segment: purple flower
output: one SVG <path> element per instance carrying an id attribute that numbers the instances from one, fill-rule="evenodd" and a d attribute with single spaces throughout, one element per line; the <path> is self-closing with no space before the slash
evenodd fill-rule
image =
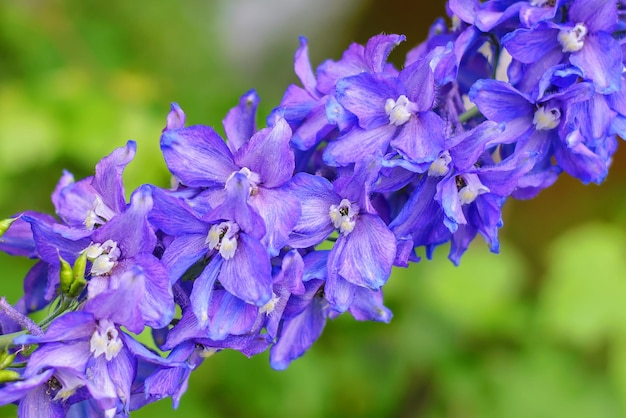
<path id="1" fill-rule="evenodd" d="M 95 175 L 75 182 L 72 174 L 66 171 L 58 183 L 52 197 L 57 215 L 68 228 L 64 228 L 64 234 L 79 238 L 87 236 L 96 228 L 104 224 L 114 216 L 124 211 L 126 207 L 126 202 L 122 180 L 122 174 L 127 164 L 134 158 L 136 150 L 136 143 L 129 140 L 125 147 L 118 148 L 96 165 Z"/>
<path id="2" fill-rule="evenodd" d="M 543 22 L 530 29 L 521 28 L 504 37 L 501 42 L 514 58 L 525 65 L 522 78 L 517 86 L 522 92 L 530 93 L 544 72 L 552 66 L 568 62 L 581 69 L 585 78 L 591 80 L 597 93 L 607 94 L 620 90 L 622 69 L 622 52 L 619 42 L 611 36 L 617 22 L 617 13 L 616 0 L 574 0 L 569 8 L 567 21 L 562 24 Z"/>
<path id="3" fill-rule="evenodd" d="M 434 99 L 434 76 L 428 62 L 421 60 L 403 69 L 398 76 L 386 73 L 364 73 L 338 80 L 335 95 L 338 103 L 358 118 L 358 126 L 344 133 L 329 143 L 324 154 L 324 160 L 330 165 L 338 165 L 343 166 L 360 161 L 372 155 L 387 153 L 389 147 L 406 159 L 417 164 L 433 161 L 442 150 L 444 138 L 442 119 L 432 111 Z"/>
<path id="4" fill-rule="evenodd" d="M 538 154 L 536 167 L 541 168 L 543 173 L 550 177 L 550 172 L 544 162 L 554 155 L 557 165 L 585 183 L 592 182 L 601 182 L 607 174 L 608 162 L 611 152 L 604 152 L 604 144 L 598 145 L 598 138 L 584 138 L 582 132 L 590 132 L 584 126 L 594 126 L 592 120 L 596 115 L 592 112 L 585 112 L 585 109 L 593 109 L 594 105 L 583 107 L 580 105 L 594 99 L 594 90 L 591 83 L 585 82 L 576 83 L 558 92 L 543 96 L 540 100 L 535 101 L 506 83 L 493 80 L 481 80 L 475 84 L 470 93 L 470 98 L 488 119 L 498 122 L 503 122 L 506 126 L 504 134 L 509 142 L 517 142 L 515 152 L 533 152 Z M 602 135 L 600 141 L 605 142 L 608 136 Z"/>
<path id="5" fill-rule="evenodd" d="M 338 238 L 328 257 L 328 281 L 325 292 L 334 308 L 342 312 L 348 309 L 352 302 L 356 286 L 378 289 L 388 280 L 396 253 L 396 241 L 394 236 L 380 217 L 376 214 L 363 196 L 363 185 L 359 185 L 357 180 L 353 189 L 350 182 L 331 184 L 326 178 L 300 173 L 293 178 L 294 192 L 302 203 L 302 215 L 291 236 L 290 245 L 295 248 L 305 248 L 313 246 L 324 240 L 334 231 L 338 231 Z"/>
<path id="6" fill-rule="evenodd" d="M 151 222 L 173 238 L 163 254 L 162 260 L 168 270 L 171 284 L 177 282 L 187 270 L 199 261 L 203 267 L 194 282 L 190 297 L 194 312 L 203 327 L 213 324 L 219 328 L 215 321 L 215 315 L 222 307 L 216 302 L 212 304 L 214 286 L 217 280 L 232 297 L 236 297 L 243 305 L 251 304 L 249 309 L 255 309 L 255 306 L 262 306 L 270 300 L 272 292 L 271 267 L 267 250 L 259 240 L 258 230 L 250 234 L 234 220 L 215 219 L 204 221 L 183 202 L 154 187 L 155 209 L 151 215 Z M 241 194 L 247 197 L 247 190 L 243 189 Z M 210 306 L 214 306 L 218 311 L 210 310 Z"/>
<path id="7" fill-rule="evenodd" d="M 85 312 L 70 312 L 54 320 L 46 332 L 42 337 L 28 336 L 17 337 L 15 344 L 39 344 L 38 348 L 31 354 L 24 372 L 25 377 L 35 376 L 48 369 L 54 369 L 60 387 L 53 400 L 67 400 L 80 388 L 84 386 L 103 411 L 124 412 L 128 413 L 131 385 L 136 374 L 136 360 L 127 347 L 126 336 L 115 324 L 108 320 L 96 320 L 92 313 Z M 60 382 L 58 376 L 64 377 Z"/>
<path id="8" fill-rule="evenodd" d="M 272 128 L 263 129 L 255 134 L 233 154 L 221 138 L 211 128 L 204 126 L 194 126 L 186 128 L 166 130 L 161 137 L 161 147 L 168 166 L 175 176 L 186 186 L 202 188 L 205 192 L 198 197 L 200 205 L 211 207 L 212 212 L 206 216 L 212 218 L 231 219 L 238 223 L 243 229 L 258 236 L 273 256 L 284 246 L 287 237 L 299 214 L 299 203 L 286 190 L 295 166 L 294 154 L 289 145 L 291 130 L 284 120 L 278 120 Z M 241 193 L 242 187 L 248 191 L 247 196 Z"/>

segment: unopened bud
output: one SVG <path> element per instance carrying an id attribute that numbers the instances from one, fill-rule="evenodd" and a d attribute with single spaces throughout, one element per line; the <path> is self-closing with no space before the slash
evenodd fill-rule
<path id="1" fill-rule="evenodd" d="M 61 264 L 60 273 L 60 289 L 63 294 L 68 294 L 70 290 L 73 280 L 73 270 L 70 264 L 59 255 L 59 259 Z"/>
<path id="2" fill-rule="evenodd" d="M 12 382 L 14 381 L 21 380 L 21 376 L 18 372 L 11 370 L 0 370 L 0 383 Z"/>
<path id="3" fill-rule="evenodd" d="M 84 277 L 81 277 L 74 280 L 71 285 L 68 294 L 68 296 L 72 297 L 76 297 L 80 295 L 80 294 L 87 284 L 87 283 Z"/>
<path id="4" fill-rule="evenodd" d="M 13 362 L 16 356 L 15 352 L 12 354 L 7 351 L 3 351 L 1 352 L 0 353 L 0 370 L 3 370 L 10 366 Z"/>
<path id="5" fill-rule="evenodd" d="M 4 234 L 9 228 L 18 218 L 8 218 L 6 219 L 0 220 L 0 236 L 1 238 Z"/>
<path id="6" fill-rule="evenodd" d="M 87 256 L 86 252 L 82 252 L 79 256 L 75 262 L 73 269 L 73 282 L 70 288 L 70 296 L 74 297 L 79 295 L 86 285 L 85 274 L 87 262 Z"/>

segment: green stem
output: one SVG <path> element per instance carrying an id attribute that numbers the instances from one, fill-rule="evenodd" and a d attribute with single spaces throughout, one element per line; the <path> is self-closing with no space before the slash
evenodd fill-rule
<path id="1" fill-rule="evenodd" d="M 8 349 L 12 344 L 13 346 L 13 340 L 18 337 L 27 333 L 26 329 L 22 331 L 16 332 L 8 334 L 2 335 L 0 335 L 0 351 L 4 351 Z"/>
<path id="2" fill-rule="evenodd" d="M 62 300 L 58 307 L 54 311 L 53 313 L 41 321 L 39 325 L 44 330 L 49 326 L 52 321 L 67 311 L 72 305 L 74 301 L 71 299 Z"/>
<path id="3" fill-rule="evenodd" d="M 480 113 L 477 107 L 474 107 L 459 115 L 459 122 L 464 123 L 475 117 L 480 115 Z"/>

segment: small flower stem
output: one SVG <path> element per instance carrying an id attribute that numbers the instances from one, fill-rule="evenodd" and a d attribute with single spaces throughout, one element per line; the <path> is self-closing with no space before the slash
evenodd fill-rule
<path id="1" fill-rule="evenodd" d="M 480 115 L 480 113 L 477 107 L 473 107 L 461 114 L 458 118 L 459 122 L 464 123 L 475 117 Z"/>
<path id="2" fill-rule="evenodd" d="M 0 309 L 5 315 L 19 324 L 29 332 L 33 335 L 38 336 L 42 336 L 44 332 L 36 323 L 26 316 L 19 312 L 7 302 L 4 296 L 0 298 Z"/>

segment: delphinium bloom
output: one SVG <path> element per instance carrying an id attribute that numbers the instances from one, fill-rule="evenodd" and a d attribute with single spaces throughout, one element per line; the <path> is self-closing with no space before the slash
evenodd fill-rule
<path id="1" fill-rule="evenodd" d="M 365 45 L 353 44 L 346 50 L 340 61 L 327 60 L 319 66 L 314 74 L 308 56 L 308 44 L 305 38 L 300 39 L 300 47 L 295 54 L 294 69 L 303 87 L 292 85 L 287 89 L 279 107 L 274 110 L 270 120 L 278 115 L 285 118 L 294 132 L 291 142 L 296 149 L 303 151 L 314 150 L 319 143 L 337 134 L 336 128 L 343 131 L 357 122 L 353 115 L 344 115 L 341 107 L 337 106 L 333 95 L 338 80 L 350 76 L 357 75 L 363 72 L 397 74 L 397 70 L 386 60 L 395 46 L 404 41 L 405 36 L 391 34 L 374 36 Z M 303 159 L 312 157 L 310 153 L 302 153 Z M 304 161 L 297 166 L 305 165 L 308 161 Z"/>
<path id="2" fill-rule="evenodd" d="M 292 234 L 289 244 L 296 248 L 305 248 L 315 246 L 330 236 L 336 230 L 339 236 L 328 255 L 327 266 L 327 281 L 325 285 L 325 296 L 333 308 L 339 312 L 347 310 L 354 300 L 356 288 L 361 287 L 377 290 L 388 280 L 396 254 L 396 240 L 394 236 L 373 208 L 365 191 L 367 185 L 360 182 L 364 173 L 357 171 L 351 175 L 337 179 L 333 184 L 323 177 L 300 173 L 294 177 L 295 193 L 303 204 L 302 215 Z M 369 166 L 365 165 L 357 168 L 364 172 Z"/>
<path id="3" fill-rule="evenodd" d="M 272 255 L 277 254 L 284 244 L 286 237 L 298 216 L 299 204 L 286 190 L 293 171 L 295 162 L 293 152 L 289 146 L 291 131 L 286 122 L 279 120 L 272 127 L 263 129 L 255 134 L 233 152 L 212 128 L 201 125 L 164 130 L 161 140 L 161 147 L 168 167 L 183 186 L 200 189 L 203 193 L 195 198 L 199 203 L 195 205 L 211 208 L 213 218 L 231 218 L 245 229 L 255 229 L 254 233 L 260 236 Z M 246 187 L 248 191 L 247 197 L 240 193 L 240 187 Z"/>
<path id="4" fill-rule="evenodd" d="M 57 224 L 48 224 L 41 222 L 36 218 L 24 217 L 31 224 L 38 254 L 50 266 L 48 270 L 57 273 L 57 281 L 64 261 L 74 266 L 81 256 L 89 261 L 83 273 L 88 280 L 85 309 L 99 316 L 113 318 L 133 332 L 140 332 L 146 324 L 158 328 L 167 325 L 174 313 L 174 305 L 171 288 L 165 267 L 152 253 L 156 245 L 156 234 L 147 221 L 147 214 L 152 206 L 152 199 L 148 188 L 142 187 L 133 194 L 130 205 L 124 212 L 111 218 L 106 224 L 95 230 L 88 236 L 75 240 L 65 237 L 54 229 Z M 117 309 L 122 299 L 128 308 L 124 310 Z"/>
<path id="5" fill-rule="evenodd" d="M 393 314 L 384 306 L 383 291 L 394 267 L 420 261 L 415 249 L 424 247 L 429 258 L 436 246 L 450 243 L 449 258 L 456 264 L 478 233 L 494 253 L 499 250 L 498 230 L 502 225 L 502 208 L 509 197 L 529 198 L 554 182 L 562 171 L 586 183 L 604 180 L 619 136 L 626 132 L 626 104 L 623 91 L 622 15 L 616 1 L 543 0 L 453 0 L 448 5 L 451 27 L 441 18 L 430 29 L 427 40 L 409 51 L 400 70 L 387 59 L 404 35 L 375 35 L 364 45 L 352 44 L 338 61 L 326 60 L 313 71 L 305 37 L 300 39 L 293 66 L 302 86 L 289 86 L 279 106 L 266 118 L 267 127 L 258 128 L 255 120 L 259 99 L 253 89 L 243 95 L 222 121 L 227 141 L 207 125 L 186 126 L 186 114 L 173 103 L 160 139 L 164 159 L 174 178 L 170 189 L 146 184 L 136 189 L 126 201 L 121 175 L 136 153 L 134 141 L 115 150 L 96 165 L 95 175 L 76 182 L 70 173 L 64 173 L 52 196 L 57 217 L 26 211 L 0 222 L 0 251 L 37 260 L 25 278 L 25 296 L 13 307 L 0 298 L 0 337 L 7 348 L 0 356 L 0 403 L 18 403 L 20 416 L 127 416 L 130 411 L 169 395 L 177 407 L 193 369 L 213 354 L 230 348 L 250 357 L 268 349 L 272 368 L 283 369 L 306 352 L 320 336 L 328 320 L 347 312 L 358 320 L 389 322 Z M 37 324 L 26 315 L 51 305 L 49 316 Z M 153 350 L 138 342 L 134 335 L 145 330 L 152 336 Z"/>
<path id="6" fill-rule="evenodd" d="M 533 153 L 518 154 L 496 163 L 494 158 L 499 158 L 497 148 L 506 138 L 503 134 L 503 126 L 489 121 L 472 130 L 450 138 L 447 145 L 448 149 L 433 162 L 390 227 L 399 238 L 412 240 L 414 246 L 426 246 L 429 257 L 434 247 L 451 240 L 450 258 L 457 264 L 477 232 L 480 232 L 489 244 L 492 251 L 496 252 L 500 249 L 496 231 L 501 225 L 501 209 L 506 197 L 515 189 L 521 176 L 530 170 L 535 157 Z"/>
<path id="7" fill-rule="evenodd" d="M 583 137 L 582 132 L 583 126 L 589 126 L 592 115 L 576 112 L 575 105 L 592 100 L 594 93 L 591 83 L 577 83 L 561 91 L 544 96 L 537 102 L 503 82 L 486 80 L 476 83 L 469 95 L 484 115 L 492 120 L 506 123 L 508 133 L 518 138 L 516 148 L 536 152 L 542 155 L 541 161 L 545 161 L 554 155 L 558 166 L 574 176 L 578 177 L 584 182 L 601 182 L 607 174 L 609 160 L 613 146 L 609 145 L 609 153 L 602 152 L 607 140 L 607 132 L 601 138 Z M 600 152 L 594 153 L 595 147 L 600 147 Z M 543 168 L 549 171 L 549 166 Z"/>
<path id="8" fill-rule="evenodd" d="M 611 36 L 617 25 L 617 9 L 615 0 L 575 0 L 568 6 L 566 16 L 562 22 L 544 21 L 529 29 L 521 28 L 516 30 L 503 38 L 502 43 L 516 61 L 524 65 L 520 73 L 519 80 L 512 80 L 518 89 L 526 93 L 532 92 L 536 82 L 549 67 L 564 63 L 569 63 L 581 69 L 584 77 L 592 81 L 596 91 L 602 94 L 609 94 L 620 89 L 622 69 L 622 52 L 619 42 Z"/>
<path id="9" fill-rule="evenodd" d="M 196 214 L 181 200 L 155 189 L 156 209 L 151 216 L 151 222 L 166 234 L 173 234 L 163 254 L 163 261 L 168 269 L 170 283 L 176 283 L 190 267 L 199 262 L 202 266 L 199 275 L 195 278 L 190 296 L 194 312 L 202 328 L 209 327 L 209 333 L 220 334 L 229 330 L 220 330 L 221 325 L 209 326 L 213 322 L 209 307 L 217 279 L 230 295 L 240 300 L 242 309 L 249 304 L 251 309 L 265 304 L 270 300 L 272 293 L 272 283 L 270 259 L 266 249 L 260 241 L 263 235 L 256 229 L 246 229 L 233 220 L 217 219 L 206 221 Z M 248 193 L 248 189 L 243 188 L 242 193 Z"/>

